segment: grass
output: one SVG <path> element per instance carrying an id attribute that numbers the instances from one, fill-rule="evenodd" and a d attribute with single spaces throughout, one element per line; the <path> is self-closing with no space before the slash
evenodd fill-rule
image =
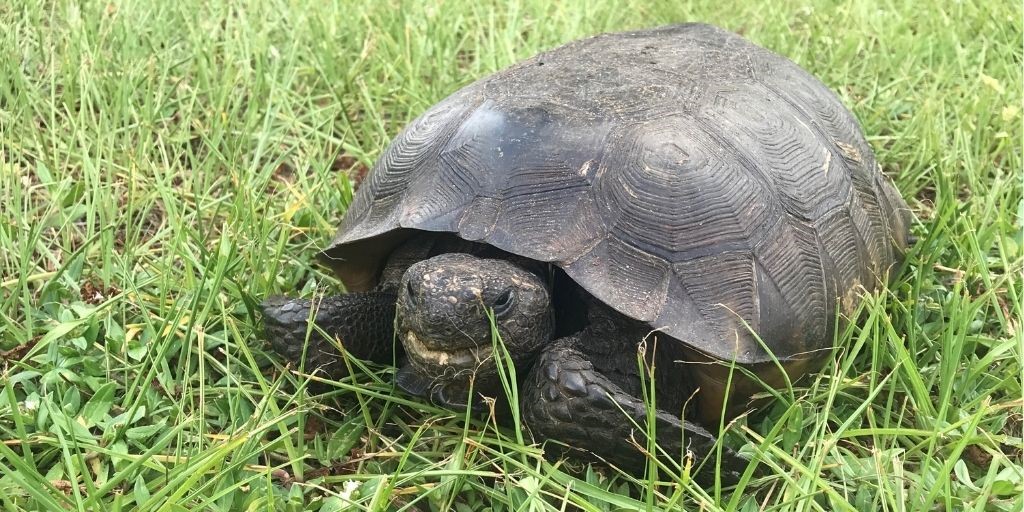
<path id="1" fill-rule="evenodd" d="M 4 510 L 713 510 L 1022 510 L 1022 459 L 1022 136 L 1022 11 L 1010 2 L 695 2 L 472 1 L 311 3 L 282 0 L 139 2 L 50 1 L 0 3 L 0 506 Z M 286 370 L 259 339 L 254 304 L 272 291 L 309 294 L 338 286 L 311 257 L 330 238 L 357 181 L 397 130 L 432 104 L 472 80 L 540 51 L 590 33 L 700 19 L 729 28 L 796 61 L 834 88 L 861 121 L 878 156 L 917 216 L 918 242 L 891 291 L 866 300 L 860 323 L 839 334 L 835 356 L 820 373 L 800 381 L 771 406 L 728 427 L 727 442 L 759 457 L 765 475 L 746 479 L 738 489 L 695 486 L 683 472 L 636 478 L 570 461 L 546 462 L 538 446 L 509 429 L 426 405 L 392 391 L 388 369 L 371 368 L 314 396 L 305 377 Z"/>

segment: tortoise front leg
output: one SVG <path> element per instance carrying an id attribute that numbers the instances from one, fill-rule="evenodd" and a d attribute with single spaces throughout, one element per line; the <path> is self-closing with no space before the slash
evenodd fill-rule
<path id="1" fill-rule="evenodd" d="M 343 356 L 338 350 L 339 344 L 351 357 L 386 364 L 392 363 L 396 356 L 395 349 L 401 350 L 401 344 L 394 341 L 394 326 L 396 295 L 392 292 L 372 291 L 318 298 L 313 300 L 276 296 L 267 298 L 260 306 L 263 312 L 265 333 L 273 349 L 298 368 L 305 353 L 305 372 L 321 371 L 331 378 L 339 379 L 349 374 Z M 316 326 L 311 329 L 308 323 L 312 317 Z"/>
<path id="2" fill-rule="evenodd" d="M 595 367 L 595 360 L 584 352 L 584 340 L 590 329 L 581 334 L 558 340 L 545 350 L 527 377 L 522 405 L 524 421 L 537 440 L 555 439 L 569 446 L 585 450 L 628 471 L 641 471 L 647 463 L 647 457 L 639 447 L 647 447 L 647 408 L 643 400 L 623 389 L 623 385 L 636 388 L 623 380 L 619 367 L 607 373 Z M 703 427 L 658 409 L 654 414 L 656 442 L 664 452 L 674 457 L 692 455 L 696 467 L 706 459 L 709 464 L 714 464 L 716 438 Z M 727 447 L 723 447 L 722 474 L 723 483 L 736 482 L 748 462 Z M 706 469 L 697 476 L 703 482 L 708 482 L 713 472 Z M 620 352 L 619 358 L 632 358 Z M 595 359 L 600 363 L 602 356 Z"/>

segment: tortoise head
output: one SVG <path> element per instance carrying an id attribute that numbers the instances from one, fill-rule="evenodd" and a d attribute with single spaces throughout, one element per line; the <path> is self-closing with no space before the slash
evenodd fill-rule
<path id="1" fill-rule="evenodd" d="M 421 395 L 430 394 L 439 405 L 456 406 L 466 404 L 469 380 L 474 377 L 474 389 L 480 391 L 496 385 L 496 365 L 491 323 L 487 310 L 493 311 L 494 324 L 506 349 L 516 363 L 532 360 L 542 346 L 553 338 L 554 332 L 554 315 L 548 288 L 542 277 L 507 260 L 480 258 L 466 254 L 448 253 L 418 262 L 408 269 L 401 280 L 397 305 L 397 332 L 408 358 L 406 365 L 399 371 L 398 384 L 408 392 Z"/>

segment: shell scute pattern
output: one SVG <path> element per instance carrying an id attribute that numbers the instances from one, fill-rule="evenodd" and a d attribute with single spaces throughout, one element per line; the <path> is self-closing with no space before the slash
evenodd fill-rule
<path id="1" fill-rule="evenodd" d="M 548 51 L 468 86 L 415 120 L 383 155 L 359 194 L 326 255 L 341 258 L 385 234 L 402 228 L 451 232 L 525 257 L 557 265 L 586 290 L 614 308 L 712 356 L 749 364 L 770 361 L 761 340 L 781 359 L 800 358 L 831 345 L 836 304 L 848 315 L 857 301 L 853 290 L 874 289 L 906 244 L 907 207 L 881 173 L 856 120 L 829 89 L 793 63 L 728 32 L 705 25 L 686 25 L 599 36 Z"/>

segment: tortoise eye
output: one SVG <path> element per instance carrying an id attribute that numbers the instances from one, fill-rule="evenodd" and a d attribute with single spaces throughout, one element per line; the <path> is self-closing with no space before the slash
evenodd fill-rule
<path id="1" fill-rule="evenodd" d="M 508 313 L 515 301 L 515 297 L 512 287 L 504 291 L 494 299 L 492 306 L 495 316 L 503 316 Z"/>

